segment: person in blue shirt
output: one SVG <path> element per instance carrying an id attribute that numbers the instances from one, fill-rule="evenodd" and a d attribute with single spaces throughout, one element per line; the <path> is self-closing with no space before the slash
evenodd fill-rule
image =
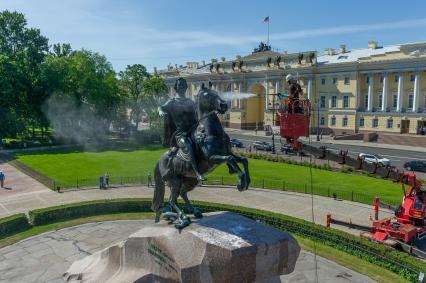
<path id="1" fill-rule="evenodd" d="M 4 186 L 5 175 L 1 170 L 0 172 L 0 187 L 3 188 Z"/>

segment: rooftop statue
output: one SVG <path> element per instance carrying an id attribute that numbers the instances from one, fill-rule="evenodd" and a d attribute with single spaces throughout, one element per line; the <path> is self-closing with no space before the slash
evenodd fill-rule
<path id="1" fill-rule="evenodd" d="M 257 48 L 254 48 L 253 53 L 255 53 L 267 51 L 271 51 L 271 46 L 266 44 L 262 42 L 261 42 Z"/>
<path id="2" fill-rule="evenodd" d="M 227 103 L 214 90 L 207 88 L 203 85 L 197 96 L 196 103 L 185 97 L 187 86 L 186 81 L 180 77 L 176 82 L 175 87 L 178 97 L 172 98 L 159 108 L 160 115 L 165 116 L 165 134 L 164 139 L 170 148 L 168 152 L 162 155 L 154 169 L 155 187 L 152 208 L 156 215 L 156 222 L 158 222 L 163 211 L 165 217 L 176 222 L 175 226 L 180 229 L 190 224 L 191 220 L 177 205 L 177 200 L 180 195 L 185 202 L 189 212 L 199 219 L 203 215 L 197 208 L 193 207 L 187 195 L 189 191 L 193 190 L 204 177 L 203 175 L 211 172 L 222 163 L 226 163 L 231 174 L 237 173 L 239 178 L 237 189 L 241 191 L 247 190 L 250 183 L 248 163 L 246 158 L 235 155 L 232 151 L 230 139 L 223 128 L 217 114 L 224 114 L 228 109 Z M 169 205 L 163 206 L 166 182 L 170 186 L 171 192 Z M 243 164 L 244 170 L 240 169 L 238 163 Z"/>

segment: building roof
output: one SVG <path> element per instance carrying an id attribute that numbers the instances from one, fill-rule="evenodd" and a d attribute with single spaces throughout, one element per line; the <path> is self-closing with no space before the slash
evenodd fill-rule
<path id="1" fill-rule="evenodd" d="M 290 54 L 271 51 L 256 52 L 245 56 L 237 56 L 237 58 L 226 61 L 223 57 L 221 62 L 212 58 L 212 63 L 208 63 L 204 65 L 200 65 L 194 61 L 192 65 L 170 67 L 166 70 L 161 70 L 160 73 L 172 75 L 181 72 L 192 75 L 211 74 L 211 68 L 219 66 L 229 68 L 232 62 L 242 61 L 246 64 L 257 64 L 257 62 L 266 64 L 266 59 L 271 58 L 272 60 L 279 57 L 282 59 L 281 64 L 286 64 L 285 68 L 292 67 L 291 65 L 296 62 L 299 55 L 303 54 L 305 58 L 311 54 L 315 54 L 316 60 L 313 64 L 325 66 L 334 64 L 347 63 L 362 63 L 367 61 L 373 57 L 384 57 L 388 54 L 397 53 L 402 53 L 405 55 L 397 59 L 404 59 L 416 57 L 426 57 L 426 42 L 421 42 L 384 46 L 378 46 L 376 41 L 371 41 L 368 48 L 363 48 L 348 50 L 343 45 L 339 51 L 334 53 L 334 49 L 326 49 L 325 53 L 320 55 L 315 51 L 307 51 Z M 398 58 L 390 56 L 382 59 L 384 60 Z"/>
<path id="2" fill-rule="evenodd" d="M 378 47 L 374 49 L 372 48 L 367 48 L 348 50 L 347 52 L 330 55 L 324 54 L 317 57 L 317 64 L 330 64 L 343 63 L 356 62 L 363 58 L 380 55 L 384 55 L 385 53 L 396 52 L 400 52 L 401 45 L 389 45 L 391 46 Z"/>

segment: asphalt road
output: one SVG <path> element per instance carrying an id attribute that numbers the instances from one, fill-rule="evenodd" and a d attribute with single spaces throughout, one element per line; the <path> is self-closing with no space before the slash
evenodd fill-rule
<path id="1" fill-rule="evenodd" d="M 326 146 L 331 150 L 339 151 L 340 149 L 347 150 L 349 155 L 355 157 L 359 155 L 359 153 L 373 153 L 378 154 L 390 160 L 392 165 L 402 169 L 404 162 L 412 160 L 419 160 L 426 161 L 426 152 L 407 151 L 409 150 L 392 149 L 372 147 L 364 146 L 348 145 L 334 144 L 324 143 L 313 141 L 312 140 L 311 144 L 318 147 L 322 145 Z M 272 143 L 272 137 L 256 136 L 252 136 L 244 135 L 236 133 L 229 133 L 231 138 L 236 138 L 242 141 L 245 145 L 249 145 L 258 140 L 265 141 Z M 280 147 L 280 136 L 275 137 L 275 145 L 279 153 Z M 426 175 L 425 173 L 421 173 L 418 175 Z"/>

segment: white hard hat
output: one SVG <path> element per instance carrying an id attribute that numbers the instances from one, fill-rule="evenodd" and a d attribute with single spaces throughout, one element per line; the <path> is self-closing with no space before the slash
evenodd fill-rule
<path id="1" fill-rule="evenodd" d="M 294 79 L 294 78 L 292 74 L 288 74 L 286 77 L 286 81 L 290 81 Z"/>

